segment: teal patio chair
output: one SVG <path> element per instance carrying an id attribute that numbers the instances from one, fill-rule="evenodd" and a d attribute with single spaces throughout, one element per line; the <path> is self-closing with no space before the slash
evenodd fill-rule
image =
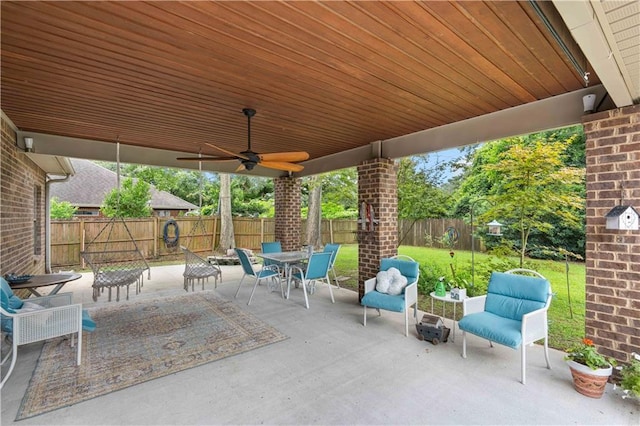
<path id="1" fill-rule="evenodd" d="M 381 314 L 380 309 L 396 312 L 404 313 L 405 319 L 405 336 L 408 336 L 408 323 L 409 325 L 408 311 L 412 305 L 414 309 L 414 318 L 417 323 L 417 298 L 418 300 L 417 286 L 419 275 L 419 263 L 408 256 L 402 255 L 398 255 L 391 258 L 381 258 L 380 271 L 388 271 L 392 268 L 397 269 L 402 276 L 406 278 L 406 286 L 402 289 L 400 294 L 388 294 L 377 289 L 377 278 L 379 274 L 376 277 L 366 280 L 364 284 L 364 295 L 361 300 L 361 304 L 364 308 L 364 316 L 363 325 L 366 326 L 367 318 L 367 307 L 375 308 L 380 316 Z"/>
<path id="2" fill-rule="evenodd" d="M 262 253 L 266 254 L 271 253 L 281 253 L 282 251 L 281 241 L 274 241 L 272 242 L 261 242 L 261 249 Z M 276 265 L 280 270 L 281 272 L 285 272 L 282 270 L 282 266 L 279 262 L 267 259 L 263 259 L 263 265 L 266 266 Z"/>
<path id="3" fill-rule="evenodd" d="M 249 299 L 247 305 L 251 303 L 254 293 L 259 282 L 266 279 L 270 279 L 268 286 L 269 291 L 275 291 L 275 285 L 276 279 L 280 288 L 282 298 L 284 295 L 279 267 L 276 265 L 264 265 L 259 271 L 255 271 L 246 250 L 240 248 L 236 248 L 235 251 L 240 261 L 244 273 L 239 284 L 234 298 L 237 298 L 241 287 L 245 277 L 249 276 L 254 278 L 254 285 Z"/>
<path id="4" fill-rule="evenodd" d="M 329 268 L 329 271 L 333 273 L 333 279 L 335 283 L 337 288 L 341 288 L 338 279 L 337 274 L 334 267 L 335 261 L 337 257 L 338 252 L 341 246 L 340 244 L 326 244 L 324 247 L 323 252 L 327 253 L 327 252 L 332 254 L 331 260 Z"/>
<path id="5" fill-rule="evenodd" d="M 462 354 L 463 358 L 467 358 L 467 333 L 473 334 L 489 341 L 491 348 L 494 342 L 509 347 L 515 350 L 520 349 L 521 375 L 521 383 L 526 384 L 526 347 L 539 340 L 543 340 L 544 353 L 547 369 L 551 368 L 548 351 L 548 322 L 547 313 L 553 296 L 550 281 L 536 271 L 518 268 L 503 272 L 492 272 L 486 295 L 467 298 L 463 300 L 463 316 L 457 325 L 463 333 Z"/>
<path id="6" fill-rule="evenodd" d="M 306 308 L 309 309 L 308 295 L 315 293 L 316 282 L 320 281 L 327 283 L 331 297 L 332 303 L 335 303 L 331 285 L 328 274 L 333 254 L 328 252 L 318 252 L 311 255 L 305 269 L 299 266 L 292 266 L 291 280 L 288 280 L 287 291 L 287 298 L 289 298 L 291 281 L 302 284 Z"/>

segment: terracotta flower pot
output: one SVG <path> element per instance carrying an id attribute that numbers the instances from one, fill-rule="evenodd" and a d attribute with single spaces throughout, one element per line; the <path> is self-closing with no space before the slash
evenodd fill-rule
<path id="1" fill-rule="evenodd" d="M 570 368 L 573 379 L 575 389 L 580 393 L 591 398 L 600 398 L 604 391 L 608 380 L 612 373 L 612 367 L 594 370 L 585 365 L 569 360 L 567 362 Z"/>

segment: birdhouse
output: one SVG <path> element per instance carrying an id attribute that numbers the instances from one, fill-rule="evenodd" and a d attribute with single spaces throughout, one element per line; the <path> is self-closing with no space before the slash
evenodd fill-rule
<path id="1" fill-rule="evenodd" d="M 639 213 L 631 206 L 616 206 L 605 215 L 606 221 L 606 229 L 633 230 L 639 230 Z"/>

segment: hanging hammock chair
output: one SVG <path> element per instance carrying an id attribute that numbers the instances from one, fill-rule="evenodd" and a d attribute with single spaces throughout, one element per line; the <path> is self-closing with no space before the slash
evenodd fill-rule
<path id="1" fill-rule="evenodd" d="M 202 175 L 201 162 L 199 162 L 200 182 L 199 204 L 198 219 L 192 227 L 185 245 L 181 245 L 180 247 L 185 256 L 185 269 L 183 274 L 185 291 L 189 292 L 189 286 L 191 286 L 191 291 L 194 291 L 196 282 L 202 285 L 202 290 L 205 290 L 205 282 L 208 282 L 209 277 L 213 277 L 215 282 L 215 287 L 217 289 L 218 279 L 222 280 L 222 272 L 217 260 L 214 256 L 207 256 L 206 259 L 195 253 L 198 247 L 193 241 L 201 242 L 205 240 L 205 246 L 207 251 L 213 247 L 215 235 L 215 229 L 210 232 L 207 231 L 202 215 Z M 194 244 L 193 249 L 190 244 Z M 206 237 L 210 234 L 210 238 Z"/>
<path id="2" fill-rule="evenodd" d="M 120 176 L 119 143 L 117 143 L 117 176 L 118 206 L 116 214 L 111 218 L 91 240 L 80 254 L 91 269 L 94 275 L 93 288 L 93 300 L 97 301 L 98 296 L 106 289 L 108 290 L 108 300 L 111 301 L 112 295 L 112 289 L 116 288 L 116 301 L 120 301 L 120 287 L 126 287 L 126 299 L 129 300 L 129 287 L 135 284 L 136 294 L 140 292 L 144 282 L 144 270 L 148 273 L 148 279 L 150 279 L 150 268 L 139 248 L 124 219 L 121 215 L 119 206 Z"/>

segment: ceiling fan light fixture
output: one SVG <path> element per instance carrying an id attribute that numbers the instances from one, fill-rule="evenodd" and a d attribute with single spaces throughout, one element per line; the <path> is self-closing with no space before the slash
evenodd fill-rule
<path id="1" fill-rule="evenodd" d="M 239 160 L 240 164 L 236 171 L 237 172 L 245 170 L 250 171 L 254 169 L 257 164 L 263 167 L 290 172 L 300 172 L 305 167 L 295 163 L 309 159 L 309 153 L 302 151 L 266 153 L 257 153 L 251 150 L 251 117 L 256 116 L 256 110 L 249 108 L 243 108 L 242 111 L 247 118 L 247 149 L 239 153 L 232 152 L 205 141 L 205 145 L 209 146 L 230 156 L 228 157 L 202 157 L 200 153 L 198 157 L 179 157 L 178 160 L 191 161 L 219 161 Z"/>

